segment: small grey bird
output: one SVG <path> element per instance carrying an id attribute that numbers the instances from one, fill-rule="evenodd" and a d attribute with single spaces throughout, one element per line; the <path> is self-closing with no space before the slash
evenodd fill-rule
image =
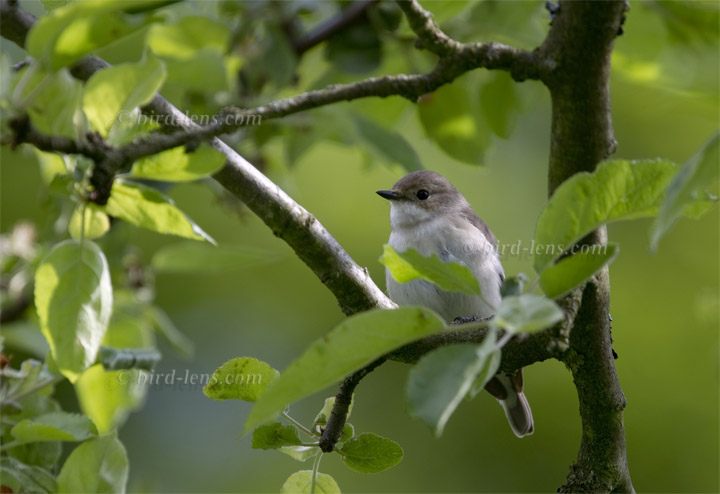
<path id="1" fill-rule="evenodd" d="M 497 253 L 497 240 L 486 224 L 477 216 L 464 196 L 443 176 L 432 171 L 422 170 L 410 173 L 395 183 L 392 190 L 376 191 L 380 196 L 390 201 L 391 207 L 390 220 L 392 230 L 388 243 L 399 253 L 411 247 L 426 257 L 436 254 L 444 261 L 458 262 L 468 267 L 479 281 L 482 297 L 460 293 L 447 292 L 424 280 L 415 280 L 405 283 L 397 283 L 386 269 L 386 284 L 389 297 L 399 305 L 420 305 L 432 309 L 450 323 L 459 317 L 489 318 L 501 300 L 500 287 L 504 279 L 504 272 Z M 533 433 L 533 420 L 530 408 L 523 393 L 522 368 L 513 374 L 501 373 L 492 378 L 485 387 L 501 404 L 515 436 L 522 437 Z"/>

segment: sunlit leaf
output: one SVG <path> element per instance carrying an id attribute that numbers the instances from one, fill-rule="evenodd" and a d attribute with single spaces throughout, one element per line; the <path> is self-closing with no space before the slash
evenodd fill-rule
<path id="1" fill-rule="evenodd" d="M 78 240 L 82 238 L 92 239 L 97 238 L 105 234 L 110 229 L 110 224 L 108 216 L 94 203 L 79 204 L 75 209 L 72 215 L 68 226 L 69 232 L 72 238 Z"/>
<path id="2" fill-rule="evenodd" d="M 53 441 L 81 441 L 96 436 L 98 432 L 94 423 L 85 415 L 62 412 L 54 412 L 21 421 L 12 427 L 11 434 L 18 443 Z"/>
<path id="3" fill-rule="evenodd" d="M 250 412 L 245 424 L 245 432 L 249 432 L 256 426 L 273 418 L 289 404 L 318 391 L 369 364 L 381 356 L 409 342 L 443 330 L 445 325 L 440 317 L 428 309 L 417 307 L 405 307 L 392 310 L 374 310 L 355 315 L 346 319 L 325 336 L 312 344 L 301 357 L 294 361 L 266 391 Z"/>
<path id="4" fill-rule="evenodd" d="M 277 378 L 279 372 L 264 362 L 254 358 L 244 357 L 231 359 L 216 370 L 210 378 L 208 383 L 203 389 L 204 394 L 213 400 L 220 401 L 228 399 L 238 399 L 250 402 L 256 402 Z"/>
<path id="5" fill-rule="evenodd" d="M 106 436 L 94 438 L 79 445 L 72 451 L 63 466 L 57 478 L 58 493 L 124 493 L 128 476 L 128 458 L 124 447 L 117 438 L 116 433 L 112 432 Z"/>
<path id="6" fill-rule="evenodd" d="M 50 69 L 54 71 L 75 61 L 94 50 L 110 43 L 143 27 L 142 23 L 128 21 L 120 11 L 133 4 L 148 3 L 144 2 L 121 0 L 91 0 L 72 3 L 53 9 L 35 23 L 28 34 L 25 48 L 31 56 L 46 63 Z"/>
<path id="7" fill-rule="evenodd" d="M 164 63 L 148 51 L 140 62 L 121 64 L 98 71 L 86 82 L 83 98 L 83 108 L 92 129 L 97 131 L 106 137 L 122 112 L 129 112 L 135 108 L 149 102 L 162 85 L 166 75 Z"/>
<path id="8" fill-rule="evenodd" d="M 426 258 L 413 249 L 408 249 L 401 253 L 397 252 L 394 248 L 386 244 L 380 262 L 387 267 L 395 280 L 399 283 L 403 283 L 418 279 L 422 279 L 434 283 L 445 291 L 481 295 L 481 290 L 477 279 L 469 268 L 459 263 L 442 261 L 436 254 Z"/>
<path id="9" fill-rule="evenodd" d="M 106 213 L 129 223 L 161 233 L 175 235 L 196 240 L 205 240 L 214 244 L 214 240 L 180 210 L 176 207 L 172 201 L 155 189 L 137 184 L 116 180 L 112 186 L 111 195 L 105 208 Z"/>
<path id="10" fill-rule="evenodd" d="M 613 243 L 603 245 L 583 246 L 587 251 L 581 250 L 575 254 L 560 260 L 555 264 L 548 265 L 539 276 L 539 284 L 546 296 L 552 299 L 559 297 L 589 278 L 604 266 L 612 262 L 620 251 L 618 245 Z"/>
<path id="11" fill-rule="evenodd" d="M 35 66 L 31 65 L 21 72 L 20 78 L 24 79 L 28 73 L 32 72 L 19 95 L 24 104 L 28 105 L 28 112 L 32 125 L 40 132 L 48 135 L 68 137 L 75 140 L 84 130 L 85 124 L 85 118 L 82 112 L 82 100 L 83 90 L 82 83 L 71 76 L 67 68 L 51 74 Z"/>
<path id="12" fill-rule="evenodd" d="M 220 54 L 226 53 L 229 45 L 231 33 L 229 28 L 223 24 L 206 17 L 198 16 L 185 16 L 173 24 L 165 23 L 153 25 L 149 30 L 146 37 L 146 43 L 156 55 L 163 57 L 170 57 L 176 59 L 185 59 L 192 58 L 200 50 L 205 49 Z"/>
<path id="13" fill-rule="evenodd" d="M 308 470 L 294 472 L 285 482 L 280 490 L 281 494 L 311 494 L 312 471 Z M 318 472 L 314 492 L 317 494 L 340 494 L 340 489 L 335 480 L 330 475 Z"/>
<path id="14" fill-rule="evenodd" d="M 93 364 L 109 322 L 112 309 L 112 289 L 107 261 L 98 247 L 90 241 L 79 242 L 65 241 L 55 246 L 37 269 L 35 277 L 35 303 L 43 332 L 50 345 L 52 355 L 60 371 L 72 381 L 76 380 L 80 373 Z"/>
<path id="15" fill-rule="evenodd" d="M 206 177 L 220 169 L 225 164 L 225 158 L 223 154 L 208 145 L 201 145 L 198 149 L 190 153 L 186 152 L 185 148 L 179 147 L 136 161 L 131 171 L 130 177 L 173 182 L 191 181 Z"/>
<path id="16" fill-rule="evenodd" d="M 618 160 L 601 163 L 593 173 L 582 172 L 574 175 L 558 187 L 541 214 L 535 233 L 536 247 L 534 254 L 534 267 L 539 274 L 552 262 L 559 257 L 576 242 L 603 224 L 616 221 L 646 217 L 657 214 L 665 194 L 666 189 L 677 169 L 676 164 L 666 161 L 643 161 L 633 162 Z"/>

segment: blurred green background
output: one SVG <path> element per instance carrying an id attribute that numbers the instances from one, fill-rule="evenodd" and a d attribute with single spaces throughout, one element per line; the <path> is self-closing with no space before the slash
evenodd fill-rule
<path id="1" fill-rule="evenodd" d="M 649 220 L 611 225 L 609 235 L 622 251 L 611 267 L 613 333 L 619 376 L 628 401 L 625 417 L 629 466 L 635 488 L 647 492 L 716 492 L 720 489 L 719 414 L 719 216 L 717 208 L 699 221 L 681 220 L 651 256 L 648 247 Z M 357 389 L 352 421 L 358 432 L 373 431 L 401 443 L 406 454 L 399 466 L 375 476 L 352 472 L 335 457 L 324 460 L 320 471 L 332 474 L 344 492 L 553 492 L 562 482 L 579 446 L 580 428 L 576 395 L 569 372 L 557 361 L 536 364 L 525 370 L 526 393 L 535 417 L 536 433 L 520 441 L 513 436 L 497 403 L 486 394 L 461 405 L 440 439 L 406 415 L 403 395 L 408 366 L 390 362 L 372 373 Z M 156 273 L 157 302 L 196 346 L 195 357 L 185 361 L 163 346 L 164 358 L 154 372 L 207 373 L 234 356 L 255 356 L 281 369 L 344 317 L 331 294 L 279 239 L 247 210 L 227 207 L 210 182 L 173 186 L 166 193 L 222 246 L 251 248 L 268 253 L 268 261 L 204 274 Z M 634 2 L 622 36 L 617 40 L 612 79 L 613 118 L 619 158 L 666 158 L 682 164 L 718 129 L 718 33 L 710 41 L 693 36 L 693 23 L 674 25 L 660 9 L 676 3 Z M 251 405 L 240 402 L 211 402 L 199 386 L 151 386 L 144 408 L 131 415 L 119 433 L 131 459 L 129 492 L 275 492 L 300 464 L 277 452 L 251 450 L 249 437 L 241 437 L 242 425 Z M 368 152 L 368 144 L 352 134 L 337 140 L 299 130 L 305 116 L 267 126 L 268 136 L 233 139 L 254 163 L 316 217 L 383 288 L 385 274 L 377 259 L 389 234 L 389 206 L 373 192 L 390 187 L 405 171 Z M 426 135 L 412 105 L 397 98 L 336 104 L 331 114 L 361 113 L 400 132 L 416 150 L 424 166 L 446 175 L 460 189 L 503 244 L 530 243 L 537 217 L 545 202 L 550 123 L 550 98 L 539 82 L 516 84 L 515 127 L 508 139 L 493 138 L 485 148 L 481 166 L 470 166 L 447 156 Z M 543 39 L 548 17 L 535 2 L 461 2 L 447 22 L 449 32 L 464 40 L 489 38 L 531 48 Z M 0 230 L 5 232 L 22 219 L 45 225 L 50 220 L 47 193 L 32 153 L 2 147 Z M 344 75 L 316 48 L 305 55 L 298 68 L 299 80 L 271 95 L 293 95 L 316 84 L 360 79 L 366 75 Z M 116 223 L 105 242 L 135 245 L 146 263 L 160 247 L 178 240 Z M 372 74 L 424 69 L 430 58 L 407 53 L 387 42 L 382 64 Z M 173 16 L 206 15 L 225 23 L 216 2 L 186 2 L 169 10 Z M 309 423 L 333 387 L 292 407 L 293 415 Z M 138 60 L 138 39 L 99 53 L 111 61 Z M 531 259 L 506 255 L 503 261 L 507 274 L 532 273 Z M 311 147 L 293 162 L 287 159 L 290 141 L 308 139 Z M 192 91 L 172 86 L 169 91 L 178 105 L 193 104 Z M 472 73 L 458 81 L 474 92 L 489 75 Z M 430 10 L 447 8 L 447 2 L 422 2 Z M 3 49 L 17 59 L 22 53 L 4 41 Z M 317 16 L 334 6 L 324 1 Z M 218 99 L 195 106 L 212 108 Z M 26 8 L 42 11 L 33 1 Z"/>

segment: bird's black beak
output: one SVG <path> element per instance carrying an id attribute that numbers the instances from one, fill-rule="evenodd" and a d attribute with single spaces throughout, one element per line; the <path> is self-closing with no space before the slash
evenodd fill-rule
<path id="1" fill-rule="evenodd" d="M 381 190 L 376 192 L 379 195 L 384 198 L 388 200 L 397 200 L 402 198 L 402 196 L 395 192 L 391 190 Z"/>

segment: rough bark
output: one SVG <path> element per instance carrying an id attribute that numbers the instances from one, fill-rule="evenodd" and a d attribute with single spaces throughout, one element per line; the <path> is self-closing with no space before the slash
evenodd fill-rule
<path id="1" fill-rule="evenodd" d="M 615 38 L 620 32 L 628 6 L 625 0 L 601 1 L 560 1 L 550 33 L 540 49 L 546 68 L 541 77 L 550 91 L 552 104 L 551 150 L 549 160 L 548 187 L 550 196 L 560 184 L 576 173 L 592 170 L 615 151 L 616 143 L 613 133 L 610 100 L 610 60 Z M 623 413 L 626 403 L 615 369 L 610 332 L 609 305 L 610 300 L 609 275 L 606 267 L 582 288 L 582 303 L 570 335 L 570 348 L 561 358 L 572 372 L 578 395 L 582 427 L 581 444 L 577 459 L 559 492 L 632 492 L 633 488 L 627 465 Z M 583 240 L 589 243 L 606 243 L 607 232 L 604 226 Z"/>

